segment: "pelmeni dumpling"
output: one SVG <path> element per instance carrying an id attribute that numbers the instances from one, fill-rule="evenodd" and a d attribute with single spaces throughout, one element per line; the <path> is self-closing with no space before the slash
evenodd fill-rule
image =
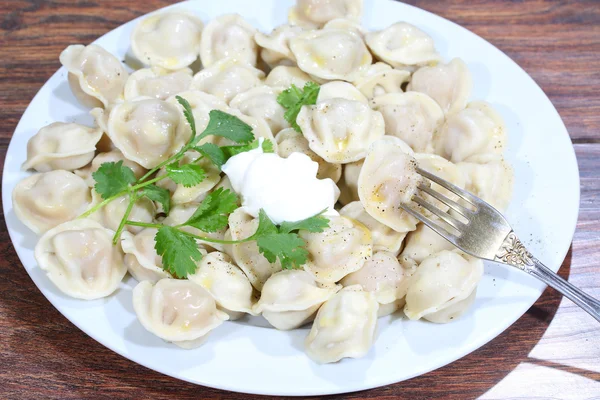
<path id="1" fill-rule="evenodd" d="M 128 195 L 124 195 L 107 204 L 92 214 L 89 218 L 98 222 L 103 226 L 109 229 L 116 231 L 128 207 L 130 199 Z M 146 197 L 140 197 L 134 204 L 129 215 L 128 220 L 146 223 L 151 223 L 154 219 L 156 212 L 156 208 L 153 202 Z M 99 194 L 94 190 L 92 190 L 92 207 L 104 201 Z M 133 233 L 139 232 L 144 228 L 130 225 L 126 225 L 125 229 Z"/>
<path id="2" fill-rule="evenodd" d="M 178 70 L 170 70 L 156 66 L 154 67 L 141 69 L 134 72 L 127 81 L 124 91 L 124 96 L 125 100 L 132 100 L 138 97 L 149 97 L 164 100 L 169 97 L 188 90 L 191 86 L 193 74 L 191 68 L 185 68 Z"/>
<path id="3" fill-rule="evenodd" d="M 487 103 L 482 101 L 470 102 L 466 108 L 448 117 L 446 121 L 434 135 L 433 142 L 435 153 L 455 163 L 463 161 L 470 161 L 471 157 L 490 154 L 502 154 L 506 140 L 506 130 L 502 117 Z"/>
<path id="4" fill-rule="evenodd" d="M 257 290 L 261 291 L 268 278 L 275 273 L 282 270 L 279 260 L 274 263 L 270 263 L 259 251 L 258 247 L 255 241 L 251 241 L 245 243 L 233 244 L 230 249 L 235 262 L 244 272 L 252 284 Z M 253 235 L 258 227 L 258 220 L 245 212 L 242 208 L 239 208 L 229 216 L 230 235 L 233 240 L 241 240 Z"/>
<path id="5" fill-rule="evenodd" d="M 126 101 L 115 106 L 110 112 L 107 123 L 108 135 L 116 147 L 123 153 L 126 158 L 134 161 L 145 168 L 150 169 L 158 165 L 181 148 L 189 139 L 191 132 L 181 113 L 177 107 L 170 103 L 162 100 L 141 98 L 133 101 Z"/>
<path id="6" fill-rule="evenodd" d="M 359 201 L 358 190 L 358 179 L 364 160 L 343 164 L 343 173 L 341 178 L 337 184 L 340 190 L 340 196 L 339 201 L 342 205 L 346 205 L 354 201 Z"/>
<path id="7" fill-rule="evenodd" d="M 297 0 L 295 6 L 291 8 L 288 14 L 288 19 L 291 24 L 312 27 L 317 27 L 322 26 L 329 21 L 340 18 L 358 21 L 362 14 L 363 0 Z"/>
<path id="8" fill-rule="evenodd" d="M 43 128 L 27 142 L 27 159 L 23 165 L 23 169 L 34 169 L 40 172 L 46 172 L 58 169 L 67 170 L 71 171 L 85 166 L 93 159 L 96 149 L 96 145 L 102 136 L 102 131 L 97 128 L 92 128 L 73 123 L 69 123 L 55 122 Z"/>
<path id="9" fill-rule="evenodd" d="M 472 258 L 467 259 L 457 252 L 445 250 L 425 258 L 420 264 L 409 286 L 406 297 L 405 315 L 412 320 L 423 318 L 436 322 L 448 322 L 436 318 L 437 313 L 466 299 L 473 293 L 483 274 L 483 261 Z M 455 310 L 450 320 L 460 315 L 467 309 Z"/>
<path id="10" fill-rule="evenodd" d="M 40 239 L 35 248 L 35 257 L 41 269 L 45 271 L 52 282 L 64 293 L 75 298 L 89 300 L 105 297 L 114 292 L 123 278 L 127 271 L 120 246 L 113 246 L 112 239 L 114 232 L 89 219 L 77 219 L 59 225 L 45 233 Z"/>
<path id="11" fill-rule="evenodd" d="M 357 161 L 365 157 L 368 147 L 371 143 L 384 136 L 385 132 L 384 122 L 381 113 L 372 110 L 368 105 L 358 101 L 341 98 L 330 99 L 318 101 L 316 105 L 310 106 L 303 106 L 297 118 L 297 122 L 309 143 L 309 148 L 329 163 L 347 163 Z"/>
<path id="12" fill-rule="evenodd" d="M 12 193 L 12 201 L 14 212 L 21 222 L 38 235 L 58 225 L 74 219 L 85 211 L 91 203 L 91 196 L 89 188 L 83 179 L 70 172 L 62 170 L 56 170 L 50 172 L 35 174 L 24 179 L 17 184 Z"/>
<path id="13" fill-rule="evenodd" d="M 385 307 L 385 313 L 380 313 L 384 308 L 380 308 L 379 316 L 383 316 L 395 312 L 402 304 L 410 283 L 412 275 L 416 272 L 417 266 L 414 261 L 407 259 L 402 259 L 402 263 L 398 260 L 394 254 L 387 252 L 375 252 L 365 263 L 361 269 L 344 277 L 340 283 L 345 287 L 355 285 L 360 285 L 364 291 L 370 292 L 374 293 L 377 301 L 382 305 L 390 305 L 389 307 Z"/>
<path id="14" fill-rule="evenodd" d="M 432 255 L 440 252 L 444 250 L 451 250 L 455 249 L 455 246 L 424 224 L 419 224 L 415 230 L 409 233 L 406 239 L 404 248 L 402 251 L 402 256 L 413 260 L 418 263 L 420 263 L 426 258 Z"/>
<path id="15" fill-rule="evenodd" d="M 410 203 L 413 195 L 417 193 L 417 188 L 423 178 L 416 172 L 417 162 L 411 154 L 412 152 L 408 146 L 399 139 L 394 137 L 387 137 L 372 143 L 359 175 L 358 186 L 359 197 L 365 209 L 373 218 L 399 232 L 404 233 L 414 230 L 418 221 L 403 210 L 399 205 Z"/>
<path id="16" fill-rule="evenodd" d="M 301 133 L 296 131 L 292 128 L 288 128 L 279 132 L 275 137 L 278 147 L 277 152 L 279 156 L 286 158 L 294 152 L 298 152 L 306 154 L 312 161 L 317 162 L 319 166 L 316 177 L 319 179 L 324 179 L 329 178 L 338 183 L 342 173 L 342 165 L 329 163 L 324 160 L 310 149 L 307 140 Z"/>
<path id="17" fill-rule="evenodd" d="M 68 79 L 71 90 L 80 103 L 88 107 L 105 107 L 123 98 L 123 91 L 129 74 L 118 59 L 98 45 L 91 44 L 87 46 L 79 45 L 68 46 L 60 55 L 60 62 L 69 72 Z"/>
<path id="18" fill-rule="evenodd" d="M 354 81 L 372 64 L 372 57 L 360 35 L 352 31 L 336 29 L 326 29 L 308 31 L 290 39 L 290 48 L 301 70 L 315 77 L 326 80 L 335 80 Z"/>
<path id="19" fill-rule="evenodd" d="M 337 18 L 331 20 L 324 25 L 322 29 L 339 29 L 353 31 L 357 33 L 363 37 L 368 31 L 362 26 L 358 20 L 351 19 L 345 18 Z"/>
<path id="20" fill-rule="evenodd" d="M 228 314 L 230 320 L 238 319 L 245 313 L 253 314 L 252 308 L 254 301 L 253 288 L 245 274 L 235 265 L 227 254 L 219 252 L 213 252 L 204 256 L 198 264 L 198 268 L 194 274 L 188 276 L 189 280 L 203 287 L 212 295 L 220 309 Z"/>
<path id="21" fill-rule="evenodd" d="M 172 70 L 176 70 L 190 66 L 198 57 L 200 46 L 203 23 L 199 18 L 190 13 L 179 11 L 170 11 L 154 14 L 145 18 L 135 26 L 131 36 L 131 47 L 134 54 L 142 63 L 152 66 L 157 66 Z"/>
<path id="22" fill-rule="evenodd" d="M 440 64 L 436 66 L 426 66 L 419 69 L 413 73 L 410 83 L 407 90 L 425 93 L 435 100 L 446 114 L 452 114 L 465 108 L 471 93 L 472 87 L 472 78 L 467 66 L 460 58 L 455 58 L 447 64 Z"/>
<path id="23" fill-rule="evenodd" d="M 402 85 L 410 80 L 410 73 L 404 70 L 394 69 L 389 65 L 382 62 L 377 62 L 366 69 L 353 83 L 364 95 L 370 99 L 390 93 L 398 93 L 402 92 Z"/>
<path id="24" fill-rule="evenodd" d="M 185 223 L 194 213 L 197 209 L 199 205 L 198 203 L 186 203 L 182 204 L 174 205 L 171 209 L 168 216 L 162 221 L 163 224 L 169 226 L 176 226 Z M 214 232 L 205 232 L 190 226 L 185 226 L 178 228 L 181 230 L 202 237 L 219 240 L 224 240 L 225 230 L 221 230 Z M 210 250 L 211 249 L 222 251 L 224 246 L 222 244 L 197 240 L 198 243 Z"/>
<path id="25" fill-rule="evenodd" d="M 371 107 L 381 113 L 385 122 L 386 135 L 396 136 L 405 142 L 415 151 L 421 153 L 433 153 L 433 146 L 432 142 L 434 133 L 444 121 L 444 113 L 438 104 L 431 98 L 425 94 L 416 92 L 407 92 L 403 93 L 391 93 L 376 97 L 371 102 Z"/>
<path id="26" fill-rule="evenodd" d="M 514 181 L 514 174 L 511 166 L 502 159 L 498 158 L 481 163 L 469 162 L 462 162 L 457 164 L 458 169 L 462 172 L 466 182 L 465 189 L 486 201 L 498 210 L 502 211 L 506 210 L 511 199 Z"/>
<path id="27" fill-rule="evenodd" d="M 210 21 L 206 26 L 202 34 L 200 49 L 200 58 L 204 67 L 209 67 L 222 59 L 229 58 L 233 58 L 256 67 L 257 57 L 257 47 L 254 37 L 256 29 L 238 14 L 224 14 Z"/>
<path id="28" fill-rule="evenodd" d="M 257 32 L 254 37 L 256 42 L 261 48 L 260 55 L 267 65 L 272 68 L 278 65 L 286 65 L 293 66 L 296 64 L 296 60 L 290 49 L 289 44 L 289 40 L 305 30 L 301 27 L 284 24 L 277 27 L 269 34 L 265 34 L 261 32 Z"/>
<path id="29" fill-rule="evenodd" d="M 358 358 L 365 356 L 373 343 L 377 320 L 377 314 L 379 306 L 374 293 L 364 291 L 360 285 L 347 286 L 335 294 L 321 306 L 305 342 L 305 348 L 309 357 L 319 363 L 329 363 L 336 362 L 345 357 Z"/>
<path id="30" fill-rule="evenodd" d="M 96 184 L 92 174 L 97 171 L 102 164 L 106 163 L 123 161 L 123 165 L 129 168 L 133 171 L 136 178 L 141 178 L 147 171 L 147 170 L 135 162 L 127 159 L 120 151 L 116 149 L 108 152 L 99 153 L 88 166 L 74 171 L 74 173 L 84 179 L 90 188 Z"/>
<path id="31" fill-rule="evenodd" d="M 245 92 L 252 88 L 260 85 L 261 81 L 264 77 L 264 72 L 243 61 L 237 60 L 233 58 L 229 58 L 219 60 L 196 74 L 193 79 L 192 88 L 214 95 L 222 99 L 228 103 L 232 99 L 238 94 Z"/>
<path id="32" fill-rule="evenodd" d="M 311 77 L 297 67 L 280 65 L 272 69 L 267 76 L 264 82 L 267 85 L 273 87 L 280 87 L 289 88 L 293 84 L 300 88 L 302 88 L 307 82 L 311 81 Z"/>
<path id="33" fill-rule="evenodd" d="M 359 91 L 353 84 L 342 81 L 331 81 L 320 86 L 317 101 L 318 102 L 330 100 L 338 98 L 360 102 L 364 104 L 368 104 L 368 100 L 366 96 Z"/>
<path id="34" fill-rule="evenodd" d="M 278 103 L 277 98 L 280 93 L 287 88 L 277 88 L 264 85 L 255 87 L 237 95 L 230 101 L 229 106 L 237 109 L 245 115 L 264 120 L 269 126 L 272 132 L 278 132 L 291 126 L 284 117 L 286 110 Z"/>
<path id="35" fill-rule="evenodd" d="M 145 281 L 149 281 L 155 283 L 164 278 L 171 278 L 170 274 L 162 268 L 162 257 L 158 255 L 155 249 L 155 237 L 158 229 L 150 228 L 145 228 L 135 235 L 127 231 L 122 232 L 121 237 L 121 246 L 125 254 L 124 261 L 128 271 L 138 282 Z"/>
<path id="36" fill-rule="evenodd" d="M 259 302 L 252 308 L 256 314 L 261 313 L 276 329 L 287 330 L 298 328 L 310 320 L 322 304 L 341 288 L 337 285 L 319 286 L 313 277 L 304 270 L 283 270 L 272 275 L 266 282 L 263 288 Z"/>
<path id="37" fill-rule="evenodd" d="M 403 22 L 397 22 L 382 30 L 369 33 L 365 36 L 365 40 L 370 49 L 377 58 L 395 67 L 416 66 L 425 65 L 438 62 L 441 58 L 435 47 L 434 43 L 431 37 L 413 25 Z"/>
<path id="38" fill-rule="evenodd" d="M 461 188 L 465 188 L 466 183 L 466 179 L 465 175 L 457 165 L 435 154 L 427 154 L 417 153 L 414 156 L 417 161 L 420 168 L 445 180 Z M 452 200 L 457 201 L 459 200 L 459 196 L 453 193 L 437 184 L 432 182 L 430 187 L 437 192 L 439 192 Z M 435 199 L 428 194 L 422 193 L 421 195 L 429 202 L 438 208 L 444 211 L 448 211 L 449 207 L 442 202 Z"/>
<path id="39" fill-rule="evenodd" d="M 308 261 L 303 268 L 312 275 L 318 283 L 335 283 L 350 273 L 356 271 L 362 267 L 366 259 L 372 255 L 373 240 L 370 232 L 367 227 L 355 220 L 342 216 L 331 216 L 329 220 L 329 227 L 318 233 L 313 233 L 306 231 L 300 231 L 299 235 L 305 240 L 309 256 Z"/>
<path id="40" fill-rule="evenodd" d="M 218 310 L 216 303 L 210 294 L 201 286 L 188 280 L 162 279 L 154 285 L 149 281 L 142 281 L 133 289 L 133 306 L 138 319 L 145 329 L 162 339 L 173 343 L 184 348 L 192 348 L 200 346 L 206 339 L 209 333 L 229 318 L 225 312 Z"/>
<path id="41" fill-rule="evenodd" d="M 353 219 L 361 223 L 367 227 L 371 233 L 373 241 L 373 252 L 383 251 L 398 254 L 402 245 L 403 241 L 406 236 L 406 233 L 397 232 L 373 218 L 370 214 L 367 213 L 360 201 L 353 201 L 343 207 L 340 211 L 340 215 Z"/>

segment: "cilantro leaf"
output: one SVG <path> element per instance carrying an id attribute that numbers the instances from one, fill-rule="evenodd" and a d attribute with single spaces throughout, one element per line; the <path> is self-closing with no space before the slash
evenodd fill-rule
<path id="1" fill-rule="evenodd" d="M 216 165 L 220 169 L 223 164 L 228 160 L 223 150 L 218 146 L 214 144 L 210 143 L 206 143 L 199 146 L 194 147 L 193 149 L 201 154 L 211 160 L 212 163 Z"/>
<path id="2" fill-rule="evenodd" d="M 169 226 L 161 226 L 155 236 L 155 249 L 162 258 L 163 269 L 164 269 L 176 277 L 181 278 L 186 278 L 189 274 L 193 274 L 197 268 L 196 262 L 198 262 L 202 259 L 202 255 L 194 238 L 181 231 Z"/>
<path id="3" fill-rule="evenodd" d="M 103 199 L 107 199 L 128 189 L 130 184 L 132 184 L 136 182 L 135 174 L 131 168 L 123 165 L 123 160 L 116 162 L 109 162 L 101 164 L 97 171 L 92 174 L 92 176 L 96 183 L 94 187 L 96 191 Z"/>
<path id="4" fill-rule="evenodd" d="M 143 187 L 140 191 L 141 196 L 145 196 L 151 200 L 160 203 L 162 206 L 164 213 L 168 215 L 170 211 L 170 194 L 169 190 L 159 187 L 155 185 L 150 185 Z"/>
<path id="5" fill-rule="evenodd" d="M 181 184 L 185 187 L 192 187 L 202 182 L 205 178 L 205 172 L 200 166 L 192 164 L 185 164 L 181 165 L 177 162 L 175 162 L 166 166 L 166 170 L 169 177 L 177 184 Z"/>
<path id="6" fill-rule="evenodd" d="M 256 139 L 249 144 L 241 145 L 236 145 L 224 146 L 220 147 L 224 154 L 227 160 L 232 157 L 238 154 L 252 150 L 258 148 L 260 140 Z M 262 144 L 262 148 L 264 153 L 274 153 L 274 146 L 272 141 L 268 139 L 264 139 Z"/>
<path id="7" fill-rule="evenodd" d="M 274 234 L 278 233 L 278 229 L 276 225 L 272 222 L 264 210 L 260 208 L 259 213 L 259 224 L 256 231 L 253 235 L 254 238 L 257 238 L 261 236 L 270 234 Z"/>
<path id="8" fill-rule="evenodd" d="M 315 105 L 319 94 L 320 86 L 313 82 L 307 82 L 302 90 L 301 90 L 293 84 L 290 88 L 285 90 L 278 96 L 277 100 L 280 105 L 286 109 L 284 117 L 296 131 L 301 132 L 300 128 L 296 121 L 298 115 L 303 105 Z"/>
<path id="9" fill-rule="evenodd" d="M 225 228 L 228 223 L 228 215 L 238 208 L 238 196 L 233 192 L 228 189 L 219 188 L 211 193 L 203 200 L 194 213 L 183 225 L 187 226 L 191 226 L 206 232 L 214 232 Z"/>
<path id="10" fill-rule="evenodd" d="M 190 126 L 192 133 L 192 138 L 195 138 L 197 133 L 196 132 L 195 120 L 192 109 L 188 101 L 180 96 L 176 96 L 176 99 L 183 108 L 183 114 L 187 121 Z"/>
<path id="11" fill-rule="evenodd" d="M 257 243 L 259 250 L 269 262 L 274 263 L 277 257 L 281 261 L 282 268 L 286 269 L 297 268 L 306 263 L 308 256 L 308 252 L 305 247 L 306 242 L 295 233 L 272 233 L 261 236 L 257 238 Z"/>
<path id="12" fill-rule="evenodd" d="M 219 110 L 211 110 L 209 113 L 210 120 L 205 130 L 198 136 L 194 139 L 193 144 L 196 144 L 203 138 L 210 135 L 223 137 L 231 140 L 237 143 L 246 143 L 250 142 L 254 139 L 254 135 L 252 132 L 252 127 L 244 122 L 236 116 L 231 115 Z"/>
<path id="13" fill-rule="evenodd" d="M 282 222 L 279 228 L 280 232 L 285 233 L 289 233 L 294 231 L 303 230 L 310 232 L 316 233 L 323 232 L 324 229 L 329 227 L 329 219 L 321 215 L 325 210 L 324 211 L 314 216 L 300 221 L 294 222 Z"/>

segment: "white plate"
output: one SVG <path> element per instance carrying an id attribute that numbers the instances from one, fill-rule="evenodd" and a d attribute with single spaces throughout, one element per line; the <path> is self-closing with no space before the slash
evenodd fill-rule
<path id="1" fill-rule="evenodd" d="M 18 221 L 12 209 L 11 194 L 16 183 L 27 175 L 19 169 L 26 156 L 26 141 L 43 126 L 55 121 L 92 123 L 88 110 L 78 105 L 67 84 L 65 68 L 61 68 L 42 88 L 31 103 L 17 127 L 7 153 L 2 187 L 5 216 L 10 235 L 21 261 L 37 286 L 53 305 L 75 325 L 108 348 L 144 366 L 186 381 L 232 391 L 276 395 L 311 395 L 349 392 L 385 385 L 414 377 L 445 365 L 471 352 L 494 338 L 523 314 L 541 294 L 544 286 L 516 269 L 488 264 L 473 307 L 465 316 L 455 322 L 444 325 L 387 317 L 379 321 L 377 339 L 367 358 L 347 359 L 337 364 L 317 365 L 303 353 L 303 340 L 307 333 L 306 329 L 284 332 L 240 322 L 227 322 L 213 333 L 205 345 L 195 350 L 184 350 L 166 343 L 149 333 L 137 322 L 131 303 L 131 290 L 135 282 L 130 277 L 117 293 L 106 299 L 95 301 L 82 301 L 69 298 L 59 292 L 36 264 L 32 253 L 37 238 Z M 540 259 L 556 272 L 567 253 L 576 225 L 579 201 L 579 180 L 576 159 L 568 134 L 558 114 L 544 93 L 526 73 L 498 49 L 466 29 L 437 16 L 405 4 L 384 0 L 366 0 L 363 22 L 368 29 L 380 29 L 400 20 L 415 24 L 432 36 L 444 58 L 460 57 L 469 65 L 474 83 L 473 99 L 483 99 L 491 102 L 504 118 L 508 127 L 509 143 L 506 155 L 516 174 L 515 193 L 507 214 L 517 233 Z M 206 21 L 223 13 L 238 12 L 261 30 L 267 31 L 284 22 L 292 0 L 226 0 L 214 1 L 204 0 L 179 4 L 174 7 L 191 9 Z M 136 22 L 129 22 L 102 37 L 95 42 L 123 59 L 129 43 L 129 35 Z"/>

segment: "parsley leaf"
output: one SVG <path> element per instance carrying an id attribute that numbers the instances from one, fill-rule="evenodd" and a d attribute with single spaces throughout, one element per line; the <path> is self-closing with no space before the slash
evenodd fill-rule
<path id="1" fill-rule="evenodd" d="M 231 115 L 219 110 L 211 110 L 209 113 L 210 120 L 206 128 L 192 143 L 195 145 L 203 138 L 210 135 L 223 137 L 231 140 L 237 143 L 246 143 L 250 142 L 254 139 L 254 135 L 252 132 L 252 127 L 235 116 Z"/>
<path id="2" fill-rule="evenodd" d="M 223 146 L 219 148 L 224 152 L 226 159 L 227 159 L 241 153 L 246 152 L 258 148 L 259 144 L 259 140 L 257 139 L 248 144 L 242 145 L 237 145 Z M 268 139 L 264 139 L 262 144 L 262 148 L 264 153 L 274 153 L 274 146 L 272 141 Z"/>
<path id="3" fill-rule="evenodd" d="M 191 226 L 206 232 L 214 232 L 225 228 L 228 223 L 228 215 L 238 208 L 238 196 L 233 192 L 227 189 L 219 188 L 211 193 L 203 200 L 194 213 L 183 225 L 187 226 Z"/>
<path id="4" fill-rule="evenodd" d="M 176 96 L 176 99 L 183 108 L 183 113 L 192 131 L 192 137 L 195 138 L 197 133 L 196 134 L 195 118 L 194 118 L 192 109 L 188 101 L 180 96 Z"/>
<path id="5" fill-rule="evenodd" d="M 315 233 L 323 232 L 324 229 L 329 227 L 329 219 L 321 215 L 325 210 L 320 213 L 314 216 L 301 221 L 293 222 L 282 222 L 279 228 L 280 231 L 284 233 L 289 233 L 295 231 L 301 230 L 305 230 L 310 232 Z"/>
<path id="6" fill-rule="evenodd" d="M 298 115 L 303 105 L 315 105 L 319 94 L 320 86 L 313 82 L 307 82 L 302 90 L 301 90 L 293 84 L 290 88 L 285 90 L 278 96 L 277 100 L 280 105 L 286 109 L 284 117 L 298 133 L 302 131 L 296 121 Z"/>
<path id="7" fill-rule="evenodd" d="M 216 165 L 220 169 L 223 164 L 228 160 L 223 150 L 218 146 L 214 144 L 210 143 L 206 143 L 199 146 L 194 147 L 193 149 L 201 154 L 211 160 L 212 163 Z"/>
<path id="8" fill-rule="evenodd" d="M 166 170 L 169 177 L 177 184 L 181 184 L 185 187 L 192 187 L 202 182 L 205 178 L 205 172 L 200 166 L 192 164 L 185 164 L 181 165 L 177 162 L 175 162 L 166 166 Z"/>
<path id="9" fill-rule="evenodd" d="M 96 191 L 103 199 L 107 199 L 128 189 L 130 184 L 136 183 L 135 175 L 132 169 L 123 165 L 123 160 L 116 162 L 109 162 L 101 164 L 97 171 L 92 174 L 92 176 L 96 183 L 94 187 Z"/>
<path id="10" fill-rule="evenodd" d="M 170 194 L 169 190 L 159 187 L 155 185 L 150 185 L 143 187 L 140 191 L 141 196 L 145 196 L 151 200 L 160 203 L 162 206 L 164 213 L 168 215 L 170 211 Z"/>
<path id="11" fill-rule="evenodd" d="M 295 233 L 280 233 L 278 232 L 261 236 L 257 238 L 257 243 L 259 250 L 269 262 L 273 263 L 278 257 L 283 269 L 299 268 L 301 265 L 305 264 L 308 258 L 308 252 L 305 248 L 306 242 Z"/>
<path id="12" fill-rule="evenodd" d="M 164 269 L 176 277 L 181 278 L 186 278 L 189 274 L 193 274 L 197 268 L 196 262 L 198 262 L 202 259 L 202 255 L 194 238 L 181 231 L 169 226 L 161 226 L 155 236 L 155 249 L 162 258 L 163 269 Z"/>

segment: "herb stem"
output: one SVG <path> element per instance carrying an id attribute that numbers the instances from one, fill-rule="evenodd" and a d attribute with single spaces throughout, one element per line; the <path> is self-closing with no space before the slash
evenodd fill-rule
<path id="1" fill-rule="evenodd" d="M 86 218 L 114 200 L 128 193 L 128 191 L 122 191 L 104 200 L 88 210 L 79 216 L 78 219 Z"/>
<path id="2" fill-rule="evenodd" d="M 152 184 L 162 180 L 169 177 L 168 176 L 167 174 L 166 174 L 159 177 L 156 177 L 148 181 L 135 185 L 130 188 L 131 191 L 135 191 Z"/>
<path id="3" fill-rule="evenodd" d="M 125 224 L 128 218 L 132 211 L 134 205 L 138 198 L 135 194 L 131 193 L 130 192 L 129 199 L 129 203 L 125 212 L 121 220 L 118 228 L 114 236 L 113 237 L 113 244 L 117 244 L 121 234 L 125 226 Z"/>
<path id="4" fill-rule="evenodd" d="M 125 221 L 125 225 L 137 226 L 141 227 L 152 228 L 156 228 L 158 229 L 164 226 L 164 225 L 161 224 L 147 223 L 135 221 L 127 220 Z"/>

